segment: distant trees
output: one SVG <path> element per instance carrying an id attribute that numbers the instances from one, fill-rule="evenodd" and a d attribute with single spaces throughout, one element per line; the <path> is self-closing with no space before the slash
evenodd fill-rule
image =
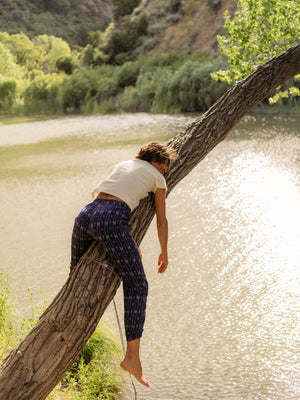
<path id="1" fill-rule="evenodd" d="M 118 111 L 135 112 L 177 113 L 184 112 L 204 112 L 231 86 L 226 82 L 218 82 L 210 76 L 217 70 L 225 70 L 227 65 L 221 58 L 213 59 L 204 54 L 189 55 L 185 53 L 173 52 L 148 57 L 134 56 L 140 36 L 146 28 L 142 22 L 143 14 L 130 20 L 124 17 L 121 25 L 127 29 L 127 37 L 120 31 L 111 31 L 111 27 L 105 32 L 97 31 L 89 34 L 89 44 L 82 52 L 72 51 L 67 43 L 61 39 L 46 35 L 41 35 L 31 40 L 24 34 L 11 35 L 0 32 L 0 112 L 24 112 L 29 114 L 40 113 L 68 113 L 72 112 L 89 113 L 101 113 Z"/>
<path id="2" fill-rule="evenodd" d="M 101 65 L 106 63 L 120 65 L 124 64 L 125 62 L 134 60 L 137 54 L 136 49 L 141 45 L 143 36 L 147 35 L 148 23 L 147 17 L 144 13 L 132 17 L 130 15 L 136 7 L 140 4 L 141 0 L 112 0 L 112 7 L 114 19 L 114 23 L 109 25 L 105 32 L 98 30 L 95 32 L 90 32 L 88 36 L 88 43 L 84 51 L 84 62 L 88 65 Z"/>
<path id="3" fill-rule="evenodd" d="M 0 41 L 0 76 L 5 77 L 13 77 L 17 75 L 21 72 L 20 68 L 16 63 L 14 60 L 12 55 L 7 47 Z"/>
<path id="4" fill-rule="evenodd" d="M 120 17 L 131 14 L 134 9 L 141 3 L 141 0 L 112 0 L 112 3 L 113 7 L 112 7 L 115 20 L 118 21 Z"/>
<path id="5" fill-rule="evenodd" d="M 88 33 L 99 29 L 104 31 L 112 20 L 112 13 L 109 2 L 97 0 L 91 0 L 87 1 L 81 0 L 17 0 L 13 1 L 5 0 L 0 1 L 0 8 L 1 30 L 13 34 L 17 32 L 22 32 L 27 35 L 31 39 L 41 34 L 51 35 L 62 38 L 73 46 L 86 46 L 88 37 Z"/>
<path id="6" fill-rule="evenodd" d="M 69 0 L 54 0 L 48 1 L 50 0 L 44 0 L 44 7 L 46 10 L 50 10 L 59 13 L 65 13 L 69 12 L 71 5 Z"/>
<path id="7" fill-rule="evenodd" d="M 2 67 L 7 63 L 9 63 L 13 60 L 16 65 L 24 67 L 29 71 L 36 69 L 40 69 L 46 73 L 51 73 L 57 71 L 56 64 L 57 60 L 62 57 L 74 57 L 77 52 L 72 53 L 69 44 L 62 39 L 52 36 L 44 35 L 40 35 L 31 40 L 24 33 L 18 34 L 10 35 L 5 32 L 0 32 L 0 45 L 6 49 L 6 63 L 2 63 Z M 15 77 L 19 75 L 14 74 Z M 9 69 L 13 69 L 11 66 Z"/>
<path id="8" fill-rule="evenodd" d="M 262 62 L 298 40 L 300 33 L 300 22 L 297 12 L 297 1 L 267 0 L 239 0 L 238 9 L 233 19 L 225 12 L 225 35 L 218 37 L 221 52 L 225 57 L 214 59 L 199 53 L 191 56 L 186 53 L 175 52 L 145 57 L 140 54 L 146 37 L 150 38 L 152 31 L 148 32 L 148 17 L 139 9 L 140 0 L 112 0 L 115 20 L 105 31 L 98 30 L 93 32 L 81 31 L 82 36 L 88 36 L 87 45 L 82 49 L 72 51 L 66 41 L 51 35 L 40 35 L 30 39 L 24 33 L 12 35 L 0 31 L 0 96 L 1 112 L 17 110 L 29 113 L 42 112 L 51 113 L 74 112 L 89 113 L 121 111 L 136 112 L 165 112 L 169 113 L 206 111 L 230 86 Z M 300 95 L 300 84 L 295 76 L 293 83 L 285 83 L 284 89 L 272 94 L 272 102 L 285 95 L 287 104 L 292 104 L 293 98 L 289 99 L 290 94 Z M 170 10 L 179 10 L 182 6 L 181 0 L 169 0 L 166 7 Z M 65 6 L 75 7 L 86 4 L 83 0 L 66 0 Z M 65 3 L 54 1 L 48 7 L 58 8 Z M 206 1 L 211 8 L 217 7 L 218 1 Z"/>
<path id="9" fill-rule="evenodd" d="M 32 40 L 23 34 L 10 35 L 4 32 L 0 32 L 0 108 L 2 112 L 12 112 L 14 105 L 23 107 L 26 112 L 60 112 L 58 105 L 62 103 L 61 100 L 57 101 L 53 100 L 54 92 L 59 99 L 59 95 L 58 84 L 61 88 L 63 77 L 58 76 L 59 71 L 69 74 L 73 72 L 77 65 L 76 52 L 71 52 L 69 45 L 61 39 L 53 36 L 41 35 Z"/>
<path id="10" fill-rule="evenodd" d="M 16 96 L 17 87 L 16 80 L 17 76 L 22 77 L 24 73 L 22 69 L 14 60 L 13 56 L 10 52 L 8 48 L 0 41 L 0 110 L 9 110 L 12 106 L 15 100 Z"/>
<path id="11" fill-rule="evenodd" d="M 108 57 L 108 62 L 112 64 L 116 64 L 120 65 L 127 61 L 133 60 L 135 57 L 135 51 L 142 43 L 142 37 L 146 35 L 148 27 L 148 22 L 146 14 L 143 13 L 138 16 L 131 18 L 125 17 L 121 20 L 119 17 L 119 22 L 116 29 L 109 35 L 105 45 L 101 49 Z"/>

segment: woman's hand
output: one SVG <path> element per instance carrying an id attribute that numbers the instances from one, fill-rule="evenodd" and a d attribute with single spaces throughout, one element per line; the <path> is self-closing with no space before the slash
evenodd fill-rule
<path id="1" fill-rule="evenodd" d="M 158 260 L 158 264 L 159 268 L 158 269 L 158 273 L 163 273 L 167 269 L 168 263 L 168 255 L 166 254 L 161 253 L 159 256 Z"/>
<path id="2" fill-rule="evenodd" d="M 168 222 L 166 216 L 165 189 L 160 189 L 158 188 L 155 193 L 155 204 L 157 220 L 157 229 L 161 250 L 158 261 L 158 273 L 163 273 L 166 269 L 168 265 L 168 253 L 167 249 L 168 237 Z"/>

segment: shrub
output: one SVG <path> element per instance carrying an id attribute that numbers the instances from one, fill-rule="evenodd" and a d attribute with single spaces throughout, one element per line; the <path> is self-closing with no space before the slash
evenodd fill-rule
<path id="1" fill-rule="evenodd" d="M 138 78 L 136 83 L 136 87 L 138 88 L 140 95 L 146 98 L 147 98 L 147 102 L 150 106 L 150 109 L 155 96 L 155 95 L 158 79 L 160 79 L 159 72 L 160 70 L 157 68 L 153 68 L 149 69 L 146 69 L 142 70 Z"/>
<path id="2" fill-rule="evenodd" d="M 9 349 L 11 348 L 14 331 L 11 316 L 12 311 L 9 302 L 9 293 L 8 280 L 6 275 L 0 270 L 0 361 L 7 355 Z"/>
<path id="3" fill-rule="evenodd" d="M 106 54 L 110 55 L 110 62 L 113 63 L 115 62 L 115 57 L 117 54 L 129 52 L 133 47 L 132 41 L 127 32 L 123 32 L 119 30 L 117 30 L 112 33 L 104 50 Z"/>
<path id="4" fill-rule="evenodd" d="M 119 89 L 117 81 L 117 79 L 113 77 L 102 76 L 99 80 L 98 83 L 96 98 L 98 103 L 99 103 L 110 98 L 114 96 L 118 93 Z"/>
<path id="5" fill-rule="evenodd" d="M 9 282 L 7 274 L 0 269 L 0 362 L 11 351 L 36 323 L 41 312 L 45 310 L 45 304 L 42 307 L 34 305 L 31 292 L 28 290 L 30 296 L 29 301 L 30 309 L 29 314 L 22 317 L 19 316 L 16 309 L 11 304 Z"/>
<path id="6" fill-rule="evenodd" d="M 117 79 L 118 85 L 122 88 L 126 87 L 127 86 L 134 86 L 138 78 L 140 70 L 140 66 L 138 62 L 126 62 L 120 68 L 117 73 Z"/>
<path id="7" fill-rule="evenodd" d="M 35 77 L 33 73 L 32 75 L 33 78 L 27 88 L 23 91 L 25 113 L 37 113 L 46 111 L 46 105 L 48 94 L 48 80 L 46 76 L 42 73 L 38 73 Z"/>
<path id="8" fill-rule="evenodd" d="M 62 90 L 63 102 L 63 107 L 66 112 L 73 111 L 80 111 L 81 107 L 88 98 L 96 96 L 98 87 L 98 76 L 97 71 L 89 68 L 87 68 L 84 70 L 75 72 L 64 81 Z"/>
<path id="9" fill-rule="evenodd" d="M 119 96 L 118 100 L 119 108 L 123 111 L 127 112 L 131 112 L 150 111 L 150 109 L 151 105 L 149 103 L 147 108 L 145 103 L 147 103 L 148 99 L 142 96 L 139 91 L 138 88 L 134 87 L 126 87 L 123 93 Z"/>
<path id="10" fill-rule="evenodd" d="M 1 82 L 0 83 L 0 109 L 9 110 L 10 110 L 16 98 L 16 88 L 17 86 L 15 81 L 13 80 L 5 80 Z"/>
<path id="11" fill-rule="evenodd" d="M 171 87 L 171 91 L 175 99 L 179 102 L 181 111 L 184 112 L 205 111 L 228 89 L 228 85 L 219 83 L 216 85 L 214 80 L 211 77 L 211 73 L 216 70 L 216 62 L 201 62 L 189 60 L 180 68 L 175 73 Z"/>
<path id="12" fill-rule="evenodd" d="M 117 21 L 120 17 L 131 14 L 134 9 L 140 4 L 141 0 L 112 0 L 114 17 Z"/>
<path id="13" fill-rule="evenodd" d="M 62 71 L 69 75 L 71 75 L 76 67 L 76 63 L 72 57 L 70 56 L 65 56 L 58 58 L 56 62 L 56 68 L 60 71 Z"/>
<path id="14" fill-rule="evenodd" d="M 174 98 L 174 94 L 171 89 L 172 87 L 172 81 L 174 73 L 169 69 L 165 68 L 160 70 L 159 74 L 160 78 L 157 83 L 155 94 L 152 105 L 151 111 L 157 113 L 180 113 L 181 109 L 180 105 L 176 98 Z"/>
<path id="15" fill-rule="evenodd" d="M 121 357 L 121 350 L 118 339 L 108 325 L 101 321 L 95 332 L 89 340 L 80 355 L 78 359 L 64 377 L 62 381 L 62 386 L 67 393 L 71 393 L 73 399 L 87 400 L 102 399 L 115 399 L 119 398 L 119 390 L 121 383 L 120 375 L 116 371 L 117 362 Z"/>

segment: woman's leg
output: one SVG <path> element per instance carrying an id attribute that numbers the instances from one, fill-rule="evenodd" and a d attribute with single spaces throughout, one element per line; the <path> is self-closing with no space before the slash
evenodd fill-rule
<path id="1" fill-rule="evenodd" d="M 71 252 L 70 275 L 76 266 L 80 259 L 90 246 L 94 240 L 94 239 L 89 232 L 89 227 L 91 211 L 91 205 L 89 204 L 83 208 L 80 212 L 75 219 L 72 235 L 71 244 Z"/>
<path id="2" fill-rule="evenodd" d="M 150 387 L 149 383 L 144 376 L 143 373 L 142 367 L 139 356 L 140 342 L 140 338 L 135 340 L 127 342 L 127 347 L 126 354 L 124 359 L 120 364 L 123 369 L 128 372 L 135 376 L 137 380 L 145 386 Z"/>
<path id="3" fill-rule="evenodd" d="M 127 343 L 127 351 L 124 359 L 121 364 L 122 368 L 131 373 L 145 386 L 149 386 L 149 384 L 143 375 L 139 354 L 140 339 L 142 335 L 145 318 L 146 306 L 148 291 L 148 283 L 145 274 L 141 258 L 137 245 L 129 232 L 123 224 L 127 222 L 129 215 L 129 209 L 124 203 L 111 201 L 106 207 L 100 210 L 92 216 L 91 232 L 102 244 L 112 260 L 123 281 L 124 301 L 124 312 L 125 328 Z"/>
<path id="4" fill-rule="evenodd" d="M 139 251 L 132 237 L 126 228 L 122 226 L 118 227 L 114 226 L 113 229 L 114 233 L 107 235 L 104 240 L 101 237 L 101 242 L 115 265 L 118 273 L 122 277 L 124 297 L 124 317 L 126 337 L 127 341 L 132 341 L 142 336 L 145 319 L 148 290 L 148 284 Z M 116 235 L 116 230 L 121 231 Z M 107 229 L 111 229 L 110 225 Z"/>
<path id="5" fill-rule="evenodd" d="M 148 382 L 144 376 L 139 354 L 140 342 L 143 330 L 145 319 L 148 288 L 148 284 L 142 264 L 140 254 L 135 243 L 131 237 L 131 239 L 125 234 L 125 242 L 122 234 L 122 248 L 125 249 L 125 244 L 128 246 L 126 251 L 121 250 L 114 256 L 110 253 L 111 257 L 118 257 L 117 261 L 114 260 L 117 269 L 123 280 L 124 306 L 124 320 L 127 344 L 126 354 L 120 365 L 126 371 L 132 374 L 139 382 L 148 387 L 150 386 Z"/>

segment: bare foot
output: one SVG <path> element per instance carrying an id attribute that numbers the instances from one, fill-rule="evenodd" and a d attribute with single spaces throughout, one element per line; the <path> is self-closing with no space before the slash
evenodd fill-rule
<path id="1" fill-rule="evenodd" d="M 139 360 L 128 358 L 130 357 L 125 357 L 123 361 L 119 364 L 122 368 L 123 369 L 131 374 L 141 383 L 146 387 L 150 387 L 149 383 L 148 382 L 144 376 L 143 373 L 141 364 Z"/>

